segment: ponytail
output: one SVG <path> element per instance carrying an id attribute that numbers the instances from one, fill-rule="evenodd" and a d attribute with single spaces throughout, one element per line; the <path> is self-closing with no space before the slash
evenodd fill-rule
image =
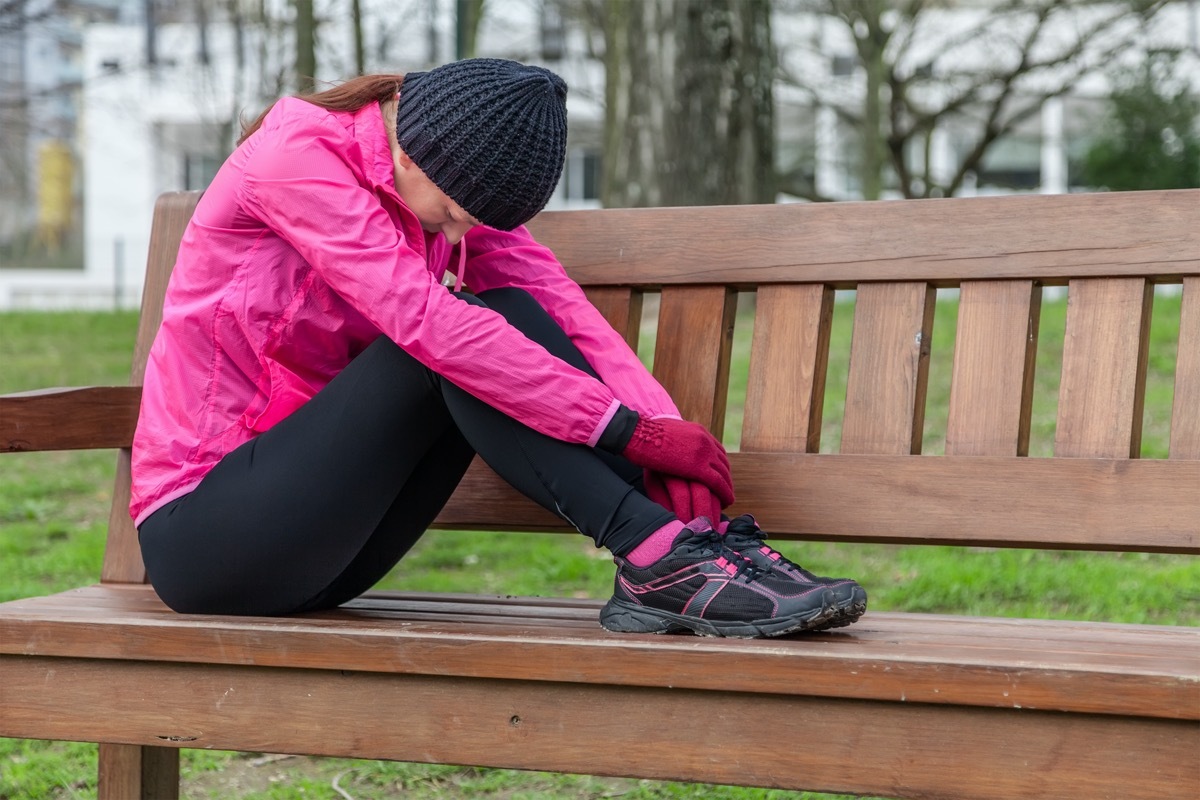
<path id="1" fill-rule="evenodd" d="M 296 96 L 303 100 L 331 111 L 356 111 L 372 103 L 391 99 L 399 92 L 404 76 L 400 74 L 378 74 L 355 77 L 324 91 Z M 249 125 L 243 125 L 243 131 L 238 141 L 239 145 L 260 128 L 264 119 L 273 107 L 273 102 Z"/>

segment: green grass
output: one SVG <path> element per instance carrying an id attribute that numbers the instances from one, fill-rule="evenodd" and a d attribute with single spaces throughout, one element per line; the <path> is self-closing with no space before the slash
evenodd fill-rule
<path id="1" fill-rule="evenodd" d="M 784 542 L 778 547 L 819 573 L 852 575 L 869 588 L 873 609 L 1193 625 L 1200 624 L 1200 563 L 1180 556 Z M 713 798 L 733 800 L 831 798 L 827 795 L 442 766 L 304 758 L 277 759 L 258 755 L 186 750 L 183 757 L 184 797 L 259 800 L 339 797 L 333 783 L 357 800 L 402 796 L 416 798 Z M 113 471 L 112 452 L 19 454 L 0 456 L 0 601 L 93 583 L 100 569 Z M 601 597 L 611 588 L 611 560 L 580 536 L 437 531 L 429 534 L 383 583 L 381 588 Z M 127 378 L 136 322 L 134 313 L 11 314 L 0 314 L 0 393 L 50 386 L 121 383 Z M 94 798 L 96 746 L 0 739 L 0 800 Z M 1152 334 L 1157 352 L 1149 367 L 1143 457 L 1165 457 L 1180 309 L 1178 295 L 1156 298 Z M 1065 301 L 1043 304 L 1030 455 L 1051 454 Z M 951 297 L 939 302 L 933 338 L 924 451 L 939 453 L 943 444 L 956 311 Z M 845 301 L 836 306 L 821 451 L 837 451 L 853 305 Z M 751 325 L 736 326 L 726 441 L 735 448 L 739 435 Z M 646 331 L 641 350 L 653 351 L 653 330 Z"/>

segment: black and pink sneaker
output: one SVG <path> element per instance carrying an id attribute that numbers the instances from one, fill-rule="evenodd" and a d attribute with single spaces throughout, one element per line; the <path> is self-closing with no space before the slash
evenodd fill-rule
<path id="1" fill-rule="evenodd" d="M 811 629 L 820 630 L 846 626 L 855 622 L 865 613 L 867 605 L 867 593 L 856 581 L 846 578 L 832 578 L 818 576 L 790 560 L 763 542 L 768 535 L 759 528 L 752 515 L 746 514 L 735 518 L 729 522 L 723 537 L 727 546 L 752 562 L 760 569 L 785 577 L 802 584 L 825 586 L 834 593 L 836 614 L 820 626 Z"/>
<path id="2" fill-rule="evenodd" d="M 754 562 L 730 548 L 704 518 L 698 518 L 683 529 L 673 542 L 672 550 L 652 565 L 640 568 L 618 558 L 614 594 L 601 611 L 600 624 L 609 631 L 639 633 L 693 632 L 700 635 L 739 638 L 759 638 L 823 628 L 838 615 L 835 592 L 828 586 L 808 582 L 804 583 L 756 566 Z"/>

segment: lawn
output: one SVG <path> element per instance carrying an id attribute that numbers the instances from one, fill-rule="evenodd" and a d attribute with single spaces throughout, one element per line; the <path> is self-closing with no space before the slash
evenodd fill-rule
<path id="1" fill-rule="evenodd" d="M 1195 625 L 1200 623 L 1200 560 L 1179 556 L 783 542 L 779 548 L 817 573 L 854 575 L 870 590 L 872 610 L 898 610 Z M 187 750 L 183 759 L 184 797 L 295 800 L 299 798 L 472 797 L 517 798 L 817 798 L 823 795 L 467 768 L 241 754 Z M 95 582 L 102 555 L 114 461 L 112 452 L 5 455 L 0 466 L 0 601 Z M 382 588 L 603 597 L 611 588 L 612 562 L 581 537 L 433 531 L 384 582 Z M 0 313 L 0 393 L 50 386 L 125 382 L 137 323 L 133 313 Z M 0 800 L 95 797 L 95 747 L 91 745 L 0 740 Z M 1179 296 L 1165 293 L 1156 298 L 1152 331 L 1159 354 L 1150 362 L 1142 457 L 1165 458 L 1179 320 Z M 1053 446 L 1056 393 L 1066 305 L 1062 297 L 1043 303 L 1030 455 L 1050 455 Z M 943 445 L 956 312 L 952 293 L 940 296 L 933 339 L 924 451 L 939 454 Z M 854 302 L 848 298 L 836 306 L 821 450 L 837 451 Z M 732 449 L 737 445 L 751 331 L 748 324 L 737 325 L 726 440 Z M 653 348 L 653 330 L 647 328 L 640 348 L 647 357 Z M 740 742 L 730 747 L 762 747 L 763 742 Z"/>

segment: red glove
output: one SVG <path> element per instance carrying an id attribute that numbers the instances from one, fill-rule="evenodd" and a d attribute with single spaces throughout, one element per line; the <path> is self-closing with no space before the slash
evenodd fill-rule
<path id="1" fill-rule="evenodd" d="M 701 516 L 707 517 L 714 526 L 719 522 L 722 506 L 720 501 L 704 484 L 694 481 L 690 481 L 671 475 L 646 469 L 644 479 L 647 496 L 655 502 L 673 512 L 677 518 L 685 522 L 689 522 Z"/>
<path id="2" fill-rule="evenodd" d="M 708 488 L 720 501 L 723 506 L 733 504 L 734 496 L 729 460 L 723 446 L 704 426 L 690 421 L 664 417 L 650 419 L 639 418 L 628 443 L 620 454 L 642 468 L 697 482 Z"/>

